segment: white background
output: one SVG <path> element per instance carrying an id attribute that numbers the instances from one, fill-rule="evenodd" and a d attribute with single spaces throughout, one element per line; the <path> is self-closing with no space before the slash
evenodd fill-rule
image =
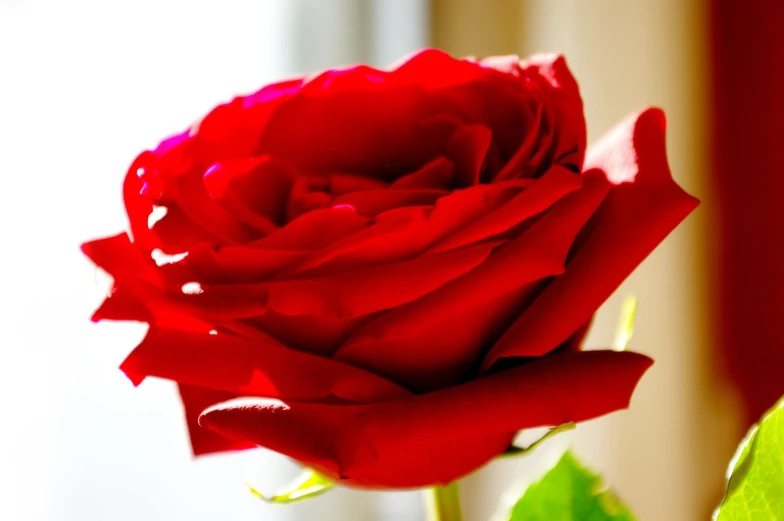
<path id="1" fill-rule="evenodd" d="M 422 24 L 402 24 L 396 42 L 374 45 L 370 56 L 351 55 L 360 37 L 351 32 L 351 4 L 331 8 L 324 2 L 257 1 L 198 2 L 183 0 L 115 2 L 0 0 L 0 331 L 0 519 L 10 521 L 162 521 L 316 519 L 322 520 L 417 519 L 421 507 L 418 493 L 371 494 L 340 490 L 314 502 L 288 507 L 264 505 L 248 493 L 242 479 L 251 478 L 269 492 L 295 474 L 294 465 L 261 450 L 192 460 L 177 395 L 170 383 L 152 380 L 135 389 L 116 367 L 145 332 L 142 324 L 91 324 L 88 319 L 108 285 L 78 250 L 81 242 L 125 229 L 120 183 L 134 155 L 193 123 L 216 104 L 298 71 L 364 59 L 387 60 L 420 45 Z M 417 7 L 380 2 L 375 14 L 382 31 L 392 29 L 399 13 Z"/>

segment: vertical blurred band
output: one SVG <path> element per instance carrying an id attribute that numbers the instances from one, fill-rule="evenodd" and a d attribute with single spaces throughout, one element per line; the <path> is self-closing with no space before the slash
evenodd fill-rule
<path id="1" fill-rule="evenodd" d="M 784 392 L 784 379 L 780 373 L 784 363 L 784 330 L 781 325 L 784 312 L 784 165 L 778 156 L 784 134 L 784 39 L 780 30 L 784 24 L 784 2 L 711 2 L 710 22 L 712 78 L 712 177 L 716 198 L 718 286 L 719 346 L 723 354 L 724 368 L 737 386 L 742 399 L 746 425 L 756 421 Z"/>

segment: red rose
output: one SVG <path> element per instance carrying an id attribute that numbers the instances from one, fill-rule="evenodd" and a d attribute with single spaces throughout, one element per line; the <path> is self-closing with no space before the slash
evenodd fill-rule
<path id="1" fill-rule="evenodd" d="M 195 127 L 138 156 L 123 186 L 131 232 L 84 244 L 85 253 L 114 277 L 114 289 L 93 318 L 148 321 L 149 333 L 121 367 L 136 385 L 150 375 L 178 382 L 195 454 L 262 445 L 287 455 L 351 486 L 413 487 L 450 482 L 503 453 L 520 429 L 589 419 L 626 407 L 637 381 L 652 361 L 632 352 L 580 351 L 580 342 L 595 309 L 697 204 L 671 178 L 665 153 L 663 113 L 653 108 L 628 119 L 585 156 L 585 125 L 578 88 L 562 57 L 540 56 L 521 62 L 515 57 L 456 60 L 439 51 L 423 51 L 388 72 L 361 66 L 275 84 L 216 108 Z"/>

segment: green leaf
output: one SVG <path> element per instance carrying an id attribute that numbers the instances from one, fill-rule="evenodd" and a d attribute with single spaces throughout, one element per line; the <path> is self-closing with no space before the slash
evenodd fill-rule
<path id="1" fill-rule="evenodd" d="M 615 351 L 625 351 L 632 337 L 637 304 L 637 299 L 631 295 L 625 299 L 622 305 L 618 323 L 617 322 L 615 337 L 612 346 Z"/>
<path id="2" fill-rule="evenodd" d="M 291 484 L 282 491 L 272 496 L 265 496 L 247 482 L 246 483 L 252 494 L 258 498 L 270 503 L 285 504 L 312 498 L 329 490 L 335 486 L 333 482 L 323 475 L 312 469 L 305 469 Z"/>
<path id="3" fill-rule="evenodd" d="M 602 488 L 600 478 L 582 466 L 568 450 L 555 465 L 540 480 L 529 485 L 514 505 L 509 514 L 508 521 L 633 521 L 634 518 L 629 511 L 611 491 Z"/>
<path id="4" fill-rule="evenodd" d="M 739 446 L 729 466 L 726 496 L 714 514 L 714 519 L 718 521 L 773 521 L 784 520 L 784 397 L 774 407 L 765 414 L 759 424 L 753 426 Z"/>

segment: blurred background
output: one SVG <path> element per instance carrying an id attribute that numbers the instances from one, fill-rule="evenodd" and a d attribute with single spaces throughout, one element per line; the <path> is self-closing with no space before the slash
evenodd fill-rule
<path id="1" fill-rule="evenodd" d="M 779 321 L 784 312 L 783 171 L 778 159 L 784 114 L 784 3 L 695 0 L 222 0 L 138 0 L 131 2 L 0 0 L 0 236 L 3 240 L 0 275 L 0 519 L 13 521 L 388 520 L 422 520 L 419 492 L 375 493 L 340 490 L 295 506 L 270 506 L 253 499 L 242 484 L 245 478 L 270 491 L 296 474 L 294 465 L 264 450 L 192 460 L 174 386 L 150 380 L 136 390 L 116 368 L 145 331 L 139 324 L 92 324 L 87 320 L 108 286 L 77 248 L 83 240 L 115 233 L 126 225 L 120 191 L 123 174 L 137 153 L 203 116 L 212 106 L 280 78 L 360 61 L 383 67 L 419 47 L 436 46 L 457 55 L 526 54 L 543 51 L 564 53 L 581 87 L 592 142 L 626 115 L 646 105 L 661 105 L 669 116 L 668 145 L 674 178 L 704 204 L 655 251 L 599 312 L 587 345 L 609 345 L 622 298 L 633 293 L 640 300 L 632 348 L 657 359 L 634 396 L 631 409 L 580 426 L 576 431 L 555 438 L 530 457 L 496 462 L 461 482 L 466 521 L 489 520 L 503 491 L 538 474 L 567 444 L 608 480 L 642 520 L 694 521 L 707 519 L 721 497 L 726 464 L 748 425 L 783 392 L 784 345 Z"/>

